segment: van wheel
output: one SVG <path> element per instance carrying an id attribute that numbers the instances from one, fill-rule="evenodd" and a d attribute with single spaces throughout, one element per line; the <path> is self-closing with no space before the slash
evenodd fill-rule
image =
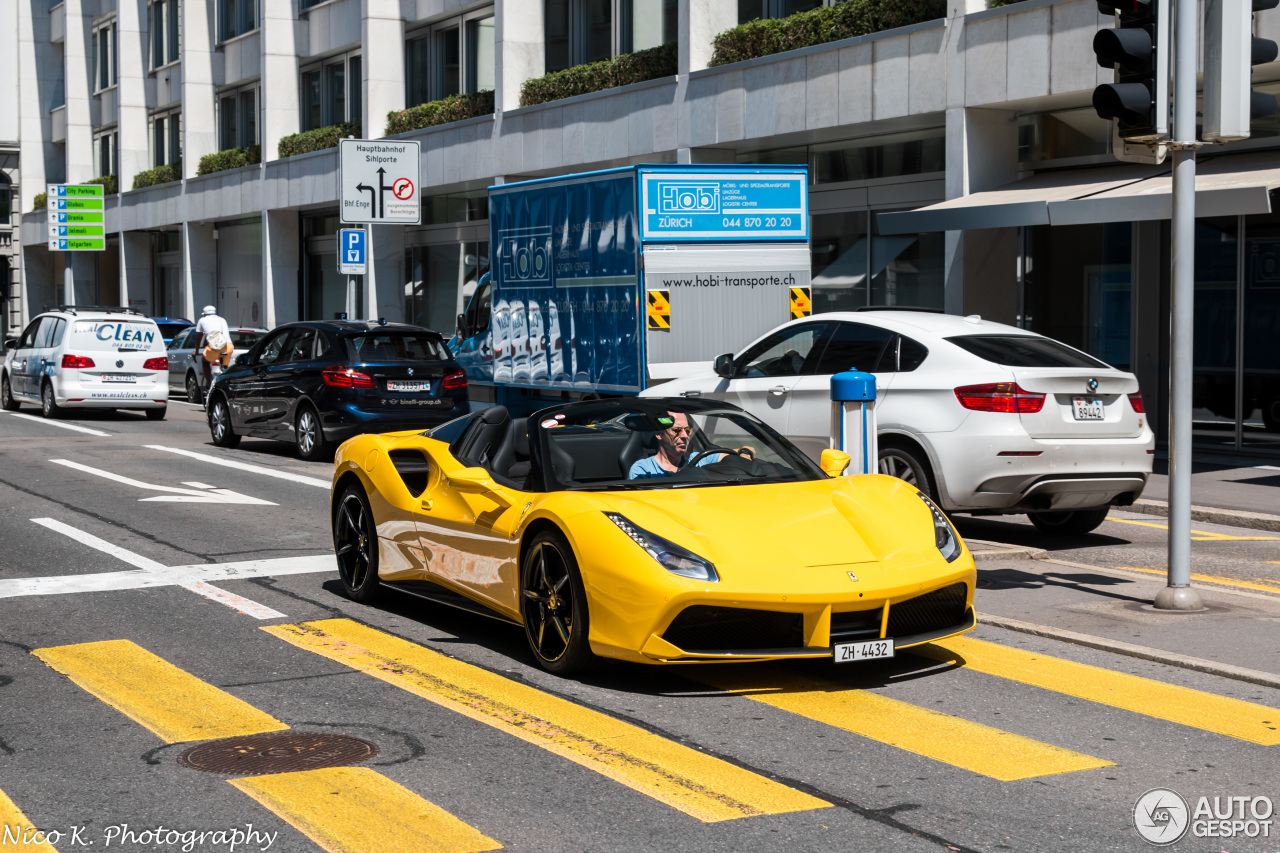
<path id="1" fill-rule="evenodd" d="M 60 417 L 62 413 L 62 409 L 56 402 L 54 391 L 50 382 L 47 379 L 42 386 L 41 399 L 42 416 L 46 418 L 55 418 Z"/>
<path id="2" fill-rule="evenodd" d="M 13 396 L 8 374 L 0 375 L 0 407 L 7 411 L 19 411 L 20 405 Z"/>
<path id="3" fill-rule="evenodd" d="M 1054 512 L 1029 512 L 1028 516 L 1034 525 L 1043 532 L 1051 534 L 1068 535 L 1078 535 L 1090 533 L 1102 524 L 1110 510 L 1110 506 L 1092 509 Z"/>
<path id="4" fill-rule="evenodd" d="M 200 405 L 203 401 L 203 395 L 200 388 L 199 382 L 194 372 L 189 372 L 186 377 L 185 385 L 186 389 L 187 401 L 194 405 Z"/>

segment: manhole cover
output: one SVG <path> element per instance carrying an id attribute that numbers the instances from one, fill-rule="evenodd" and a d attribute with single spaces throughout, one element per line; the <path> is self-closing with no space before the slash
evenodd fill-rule
<path id="1" fill-rule="evenodd" d="M 272 774 L 357 764 L 378 755 L 380 750 L 375 744 L 355 737 L 320 733 L 280 732 L 225 739 L 197 745 L 183 752 L 178 759 L 180 764 L 194 769 L 216 773 L 240 776 Z"/>

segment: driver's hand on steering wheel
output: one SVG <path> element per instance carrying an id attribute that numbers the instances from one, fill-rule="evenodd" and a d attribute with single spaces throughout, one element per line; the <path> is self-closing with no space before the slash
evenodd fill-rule
<path id="1" fill-rule="evenodd" d="M 744 457 L 750 460 L 754 460 L 756 455 L 754 447 L 747 445 L 735 448 L 735 452 Z"/>

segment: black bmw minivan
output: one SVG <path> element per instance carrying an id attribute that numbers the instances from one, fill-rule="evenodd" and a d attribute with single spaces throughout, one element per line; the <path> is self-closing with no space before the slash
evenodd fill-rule
<path id="1" fill-rule="evenodd" d="M 291 441 L 302 459 L 325 459 L 335 445 L 355 434 L 429 428 L 469 412 L 467 377 L 437 332 L 409 324 L 358 321 L 319 321 L 284 324 L 273 330 L 215 380 L 206 400 L 207 419 L 215 445 L 234 448 L 244 436 Z"/>

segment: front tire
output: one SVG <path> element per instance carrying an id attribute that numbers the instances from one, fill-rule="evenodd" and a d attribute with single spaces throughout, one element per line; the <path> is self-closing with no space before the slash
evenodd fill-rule
<path id="1" fill-rule="evenodd" d="M 46 380 L 42 386 L 41 395 L 41 412 L 43 417 L 52 419 L 60 417 L 62 413 L 62 409 L 56 402 L 55 394 L 50 381 Z"/>
<path id="2" fill-rule="evenodd" d="M 199 381 L 194 372 L 189 372 L 186 377 L 185 385 L 186 389 L 187 401 L 194 405 L 199 405 L 203 403 L 203 395 L 199 385 Z"/>
<path id="3" fill-rule="evenodd" d="M 341 496 L 334 512 L 333 521 L 333 542 L 344 592 L 353 601 L 367 603 L 374 600 L 381 591 L 378 575 L 379 560 L 376 527 L 368 500 L 362 488 L 358 486 L 350 486 Z"/>
<path id="4" fill-rule="evenodd" d="M 298 456 L 305 461 L 314 461 L 323 460 L 330 449 L 329 444 L 325 439 L 318 414 L 312 406 L 304 405 L 298 413 L 295 423 L 295 445 Z"/>
<path id="5" fill-rule="evenodd" d="M 167 409 L 167 405 L 166 407 L 148 409 L 144 410 L 148 420 L 155 421 L 161 421 L 166 417 Z"/>
<path id="6" fill-rule="evenodd" d="M 219 396 L 213 403 L 209 413 L 209 423 L 213 442 L 217 447 L 234 448 L 240 443 L 240 436 L 234 432 L 229 408 L 225 396 Z"/>
<path id="7" fill-rule="evenodd" d="M 521 608 L 528 642 L 540 666 L 553 673 L 564 675 L 586 671 L 599 662 L 589 646 L 589 616 L 584 587 L 571 546 L 559 531 L 544 531 L 535 537 L 528 548 L 521 570 Z"/>
<path id="8" fill-rule="evenodd" d="M 1034 525 L 1041 531 L 1049 534 L 1066 535 L 1081 535 L 1091 532 L 1101 525 L 1110 511 L 1110 506 L 1091 509 L 1052 512 L 1029 512 L 1028 516 Z"/>
<path id="9" fill-rule="evenodd" d="M 13 396 L 8 374 L 7 373 L 0 377 L 0 407 L 7 411 L 19 411 L 20 405 Z"/>
<path id="10" fill-rule="evenodd" d="M 927 460 L 921 458 L 917 451 L 899 445 L 892 444 L 879 448 L 878 473 L 898 478 L 915 487 L 936 503 L 938 498 Z"/>

